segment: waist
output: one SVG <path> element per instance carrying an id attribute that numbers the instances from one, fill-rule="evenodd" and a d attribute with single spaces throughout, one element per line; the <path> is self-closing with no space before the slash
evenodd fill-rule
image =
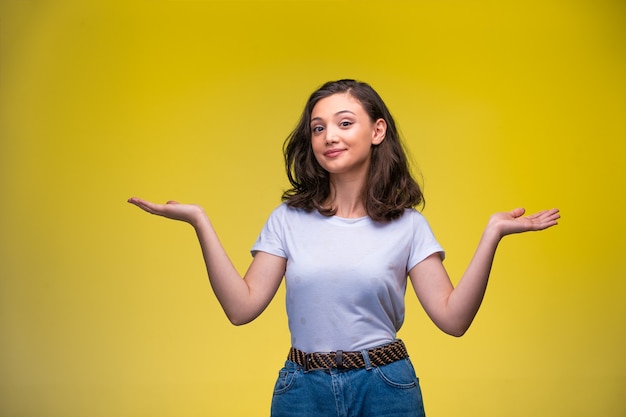
<path id="1" fill-rule="evenodd" d="M 288 359 L 289 360 L 301 366 L 306 370 L 327 369 L 331 368 L 352 369 L 363 368 L 369 366 L 382 366 L 403 359 L 408 358 L 408 353 L 403 342 L 400 339 L 384 345 L 361 351 L 348 351 L 346 352 L 339 350 L 331 352 L 319 352 L 307 353 L 292 347 L 289 352 Z"/>

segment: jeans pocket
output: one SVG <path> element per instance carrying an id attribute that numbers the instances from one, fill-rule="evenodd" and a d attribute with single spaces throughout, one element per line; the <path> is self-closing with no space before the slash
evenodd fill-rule
<path id="1" fill-rule="evenodd" d="M 388 385 L 394 388 L 403 389 L 408 389 L 418 387 L 418 379 L 415 374 L 415 372 L 411 363 L 408 359 L 403 359 L 390 364 L 374 368 L 374 370 L 379 377 Z"/>
<path id="2" fill-rule="evenodd" d="M 278 377 L 275 384 L 274 391 L 274 395 L 282 394 L 288 391 L 292 387 L 297 374 L 302 371 L 297 369 L 286 367 L 280 370 Z"/>

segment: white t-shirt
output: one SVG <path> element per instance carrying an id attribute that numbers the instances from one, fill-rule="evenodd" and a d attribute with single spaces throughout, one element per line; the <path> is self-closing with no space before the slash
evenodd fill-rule
<path id="1" fill-rule="evenodd" d="M 252 248 L 252 254 L 262 251 L 287 259 L 286 274 L 286 306 L 293 347 L 307 352 L 354 351 L 381 345 L 393 341 L 404 320 L 405 312 L 405 295 L 408 271 L 431 254 L 439 252 L 443 259 L 444 253 L 423 215 L 414 209 L 407 209 L 399 219 L 384 223 L 376 222 L 367 217 L 352 219 L 322 216 L 319 212 L 292 208 L 283 203 L 273 211 Z"/>

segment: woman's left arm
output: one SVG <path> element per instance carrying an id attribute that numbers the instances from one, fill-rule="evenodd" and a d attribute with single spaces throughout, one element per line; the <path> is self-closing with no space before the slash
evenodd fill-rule
<path id="1" fill-rule="evenodd" d="M 454 288 L 438 254 L 433 254 L 418 264 L 409 271 L 409 275 L 416 293 L 427 314 L 442 331 L 454 336 L 462 336 L 470 326 L 480 306 L 484 296 L 494 257 L 500 240 L 506 235 L 531 231 L 537 231 L 546 229 L 555 225 L 560 217 L 558 209 L 547 210 L 523 217 L 525 209 L 519 208 L 509 212 L 493 214 L 490 219 L 483 233 L 472 260 L 455 288 Z"/>

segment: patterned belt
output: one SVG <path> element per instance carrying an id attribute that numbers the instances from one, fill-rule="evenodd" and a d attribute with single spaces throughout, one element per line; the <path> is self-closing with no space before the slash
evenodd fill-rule
<path id="1" fill-rule="evenodd" d="M 306 370 L 326 369 L 330 368 L 351 369 L 362 368 L 366 366 L 365 361 L 361 352 L 357 351 L 344 352 L 340 350 L 335 352 L 321 353 L 306 353 L 292 347 L 287 359 L 301 366 Z M 367 355 L 372 366 L 382 366 L 408 357 L 408 353 L 403 342 L 399 339 L 394 342 L 367 350 Z"/>

